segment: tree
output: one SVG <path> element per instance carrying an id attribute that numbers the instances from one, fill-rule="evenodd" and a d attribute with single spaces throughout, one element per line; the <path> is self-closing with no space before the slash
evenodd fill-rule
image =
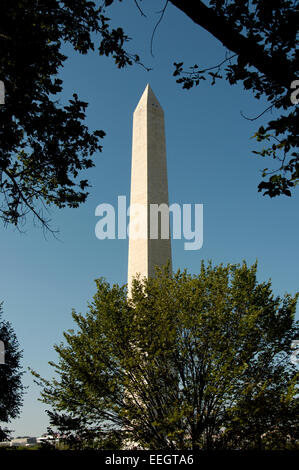
<path id="1" fill-rule="evenodd" d="M 112 56 L 118 68 L 138 63 L 142 65 L 139 56 L 128 53 L 125 49 L 129 39 L 121 27 L 111 28 L 106 14 L 114 0 L 105 0 L 100 7 L 94 1 L 62 0 L 22 0 L 16 2 L 2 0 L 0 7 L 1 28 L 0 33 L 0 82 L 5 85 L 5 104 L 0 105 L 0 190 L 2 201 L 0 216 L 4 222 L 18 226 L 25 221 L 26 214 L 32 214 L 45 228 L 50 228 L 43 209 L 53 205 L 60 207 L 77 207 L 87 199 L 89 183 L 86 179 L 79 180 L 80 171 L 94 166 L 91 156 L 102 149 L 100 140 L 106 134 L 101 130 L 90 132 L 84 122 L 87 103 L 81 101 L 75 93 L 67 106 L 60 106 L 56 98 L 64 85 L 57 75 L 67 57 L 60 50 L 64 43 L 70 43 L 76 51 L 83 54 L 96 49 L 100 55 Z M 260 182 L 259 190 L 272 197 L 282 194 L 289 196 L 298 179 L 299 170 L 298 155 L 294 150 L 298 144 L 296 128 L 299 109 L 295 107 L 296 97 L 291 102 L 291 83 L 297 84 L 296 37 L 298 18 L 295 0 L 277 0 L 270 2 L 263 0 L 210 0 L 208 6 L 202 2 L 166 0 L 161 17 L 170 3 L 219 40 L 230 52 L 220 64 L 203 70 L 195 64 L 189 71 L 183 72 L 183 62 L 175 63 L 174 74 L 186 90 L 210 76 L 213 84 L 223 76 L 219 73 L 225 65 L 225 78 L 232 84 L 242 81 L 244 88 L 253 92 L 256 98 L 265 97 L 270 104 L 266 111 L 277 108 L 282 116 L 269 122 L 268 126 L 259 128 L 255 136 L 258 141 L 265 143 L 272 141 L 272 145 L 256 153 L 264 157 L 272 157 L 278 164 L 278 168 L 272 172 L 265 167 L 263 175 L 270 175 L 269 180 Z M 134 0 L 136 5 L 144 16 L 138 1 Z"/>
<path id="2" fill-rule="evenodd" d="M 2 319 L 2 312 L 3 314 L 2 304 L 0 304 L 0 339 L 4 345 L 5 349 L 5 364 L 0 364 L 0 441 L 7 440 L 11 431 L 1 425 L 1 423 L 9 423 L 10 421 L 18 416 L 22 405 L 22 399 L 24 391 L 24 386 L 22 385 L 21 378 L 23 374 L 20 362 L 22 357 L 22 353 L 19 348 L 19 343 L 12 327 L 9 322 Z"/>
<path id="3" fill-rule="evenodd" d="M 266 112 L 275 109 L 282 113 L 279 117 L 270 121 L 266 127 L 261 126 L 253 136 L 260 142 L 273 144 L 254 153 L 264 157 L 271 157 L 278 163 L 277 169 L 270 171 L 267 167 L 263 171 L 263 177 L 269 176 L 268 181 L 262 181 L 257 189 L 272 197 L 283 194 L 291 197 L 291 190 L 299 181 L 299 155 L 296 151 L 299 142 L 297 130 L 298 113 L 296 93 L 292 89 L 299 88 L 298 73 L 298 48 L 297 35 L 298 15 L 297 2 L 290 0 L 277 0 L 270 2 L 263 0 L 209 0 L 209 7 L 202 2 L 168 0 L 181 10 L 197 24 L 205 29 L 221 42 L 228 52 L 220 64 L 203 70 L 196 64 L 187 71 L 183 71 L 183 62 L 175 63 L 174 76 L 184 75 L 176 80 L 187 89 L 197 85 L 209 75 L 213 85 L 217 79 L 226 78 L 231 85 L 242 81 L 245 90 L 251 90 L 257 99 L 264 97 L 271 103 L 264 112 L 252 120 L 256 119 Z"/>
<path id="4" fill-rule="evenodd" d="M 138 442 L 145 449 L 191 449 L 264 448 L 269 440 L 270 433 L 277 446 L 284 449 L 287 444 L 280 437 L 296 440 L 294 426 L 298 402 L 295 385 L 298 374 L 296 367 L 290 360 L 292 342 L 299 332 L 294 320 L 297 296 L 274 297 L 270 281 L 259 283 L 256 276 L 257 266 L 238 265 L 216 266 L 202 264 L 200 274 L 192 276 L 185 271 L 169 276 L 168 270 L 158 270 L 156 278 L 134 280 L 131 298 L 127 299 L 126 288 L 110 284 L 101 279 L 97 281 L 97 291 L 86 315 L 72 313 L 77 329 L 64 332 L 65 343 L 54 346 L 59 358 L 57 363 L 51 363 L 57 375 L 50 381 L 32 371 L 38 384 L 42 387 L 41 400 L 66 418 L 89 421 L 89 426 L 102 431 L 113 430 L 123 436 L 125 442 Z M 280 444 L 274 438 L 278 429 Z"/>
<path id="5" fill-rule="evenodd" d="M 56 76 L 67 57 L 61 53 L 61 45 L 67 41 L 82 55 L 95 48 L 94 32 L 100 35 L 98 50 L 100 55 L 112 56 L 119 68 L 141 62 L 139 56 L 128 53 L 124 48 L 129 39 L 121 27 L 111 29 L 105 11 L 114 1 L 107 0 L 99 8 L 93 1 L 83 2 L 64 0 L 23 0 L 13 3 L 8 0 L 2 0 L 0 7 L 1 24 L 0 39 L 1 52 L 0 63 L 0 80 L 5 84 L 5 104 L 0 106 L 0 188 L 3 198 L 1 217 L 4 222 L 18 225 L 29 212 L 49 229 L 48 221 L 43 214 L 43 207 L 54 204 L 58 207 L 78 207 L 87 197 L 88 180 L 78 180 L 79 172 L 94 165 L 91 155 L 102 149 L 100 142 L 105 133 L 99 130 L 90 133 L 84 122 L 87 103 L 80 101 L 76 93 L 64 108 L 53 99 L 62 89 L 62 81 Z M 226 63 L 226 78 L 231 85 L 241 80 L 245 88 L 252 90 L 256 98 L 264 96 L 271 102 L 268 110 L 275 108 L 288 111 L 287 115 L 270 121 L 268 127 L 261 127 L 255 135 L 258 141 L 274 141 L 270 147 L 258 152 L 262 157 L 269 156 L 280 162 L 279 167 L 269 179 L 260 183 L 259 190 L 272 197 L 281 194 L 291 195 L 290 189 L 297 183 L 299 167 L 297 153 L 293 151 L 298 144 L 296 129 L 297 109 L 290 99 L 290 87 L 296 78 L 296 37 L 298 12 L 295 7 L 296 2 L 289 0 L 276 0 L 270 3 L 263 0 L 239 1 L 210 0 L 209 7 L 202 2 L 167 0 L 162 15 L 170 2 L 212 34 L 232 53 L 217 66 L 202 70 L 196 65 L 177 80 L 187 89 L 205 79 L 205 72 L 211 76 L 213 85 L 221 76 L 219 71 Z M 183 74 L 183 61 L 175 64 L 174 76 Z M 270 174 L 267 167 L 262 174 Z"/>
<path id="6" fill-rule="evenodd" d="M 54 444 L 60 448 L 75 450 L 86 450 L 95 449 L 108 450 L 119 449 L 122 442 L 120 434 L 117 431 L 103 432 L 97 426 L 93 426 L 89 419 L 85 417 L 73 417 L 55 412 L 47 411 L 49 417 L 50 425 L 47 429 L 47 434 L 53 438 Z M 44 448 L 54 447 L 50 440 L 45 442 Z M 58 445 L 55 443 L 58 439 Z"/>
<path id="7" fill-rule="evenodd" d="M 95 166 L 91 156 L 102 149 L 100 142 L 105 133 L 101 130 L 90 132 L 84 122 L 87 104 L 79 99 L 76 93 L 66 106 L 60 106 L 56 97 L 62 89 L 62 80 L 56 77 L 67 57 L 61 52 L 62 43 L 70 43 L 78 53 L 85 54 L 95 46 L 91 36 L 96 33 L 102 34 L 98 49 L 100 55 L 113 55 L 119 67 L 132 63 L 131 57 L 123 51 L 122 46 L 126 38 L 121 29 L 109 29 L 108 19 L 104 15 L 104 7 L 97 8 L 94 2 L 71 0 L 21 0 L 17 2 L 2 0 L 0 4 L 1 27 L 0 32 L 0 79 L 5 87 L 5 104 L 0 105 L 0 192 L 2 196 L 0 215 L 4 223 L 11 223 L 18 226 L 25 221 L 26 214 L 32 214 L 45 228 L 50 229 L 49 224 L 43 209 L 51 204 L 60 207 L 78 207 L 87 197 L 88 180 L 78 180 L 80 171 Z"/>

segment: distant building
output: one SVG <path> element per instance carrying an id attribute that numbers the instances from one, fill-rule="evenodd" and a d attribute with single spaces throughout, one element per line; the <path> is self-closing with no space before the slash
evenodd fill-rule
<path id="1" fill-rule="evenodd" d="M 37 442 L 38 444 L 43 443 L 49 442 L 54 443 L 59 440 L 57 439 L 59 438 L 56 438 L 51 435 L 42 435 L 42 436 L 37 438 Z"/>
<path id="2" fill-rule="evenodd" d="M 20 438 L 15 438 L 9 441 L 0 442 L 0 446 L 11 446 L 9 447 L 18 446 L 26 446 L 36 445 L 37 443 L 37 438 L 35 437 L 18 437 Z"/>

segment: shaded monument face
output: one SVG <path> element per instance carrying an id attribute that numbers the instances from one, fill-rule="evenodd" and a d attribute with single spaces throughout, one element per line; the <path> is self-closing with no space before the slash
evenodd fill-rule
<path id="1" fill-rule="evenodd" d="M 138 273 L 143 277 L 149 277 L 154 276 L 156 266 L 164 265 L 171 260 L 171 243 L 169 231 L 168 194 L 164 115 L 163 111 L 151 88 L 148 84 L 133 114 L 133 132 L 131 180 L 130 217 L 128 275 L 128 284 L 129 292 L 132 280 Z"/>

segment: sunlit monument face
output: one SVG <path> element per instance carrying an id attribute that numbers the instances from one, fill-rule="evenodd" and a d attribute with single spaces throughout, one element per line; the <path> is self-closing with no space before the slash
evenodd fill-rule
<path id="1" fill-rule="evenodd" d="M 164 112 L 149 85 L 147 85 L 133 114 L 133 132 L 131 180 L 130 217 L 128 272 L 128 287 L 130 292 L 131 279 L 139 273 L 141 278 L 155 276 L 155 265 L 162 266 L 171 260 L 171 245 L 170 234 L 166 239 L 165 231 L 161 225 L 161 217 L 150 217 L 153 205 L 168 205 L 168 191 L 165 134 L 164 121 Z M 156 219 L 159 226 L 154 227 Z M 169 215 L 166 216 L 169 224 Z"/>

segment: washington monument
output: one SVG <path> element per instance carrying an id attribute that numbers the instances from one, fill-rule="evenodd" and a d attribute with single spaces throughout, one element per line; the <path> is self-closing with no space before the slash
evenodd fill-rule
<path id="1" fill-rule="evenodd" d="M 129 252 L 128 259 L 128 287 L 129 293 L 133 277 L 139 274 L 143 278 L 153 277 L 155 273 L 155 266 L 163 266 L 169 261 L 171 270 L 171 244 L 170 235 L 166 239 L 161 232 L 161 218 L 159 222 L 156 237 L 152 236 L 150 224 L 150 213 L 153 207 L 158 207 L 162 204 L 168 206 L 168 192 L 164 113 L 158 101 L 149 85 L 147 85 L 134 112 L 133 117 L 132 159 L 131 172 L 131 185 L 130 208 L 135 207 L 130 212 Z M 140 208 L 145 215 L 142 227 L 137 227 L 137 231 L 143 229 L 144 236 L 138 238 L 133 236 L 133 228 L 136 230 L 136 225 L 140 224 Z"/>

